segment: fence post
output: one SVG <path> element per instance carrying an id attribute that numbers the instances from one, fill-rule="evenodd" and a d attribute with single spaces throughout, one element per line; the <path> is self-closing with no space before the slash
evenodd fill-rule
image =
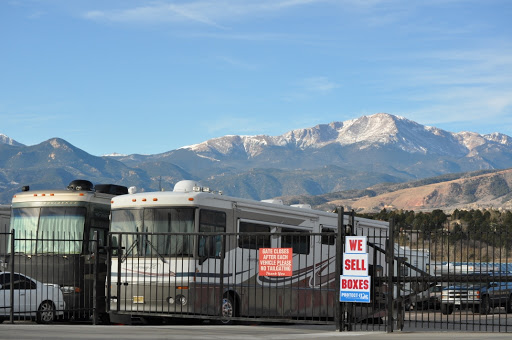
<path id="1" fill-rule="evenodd" d="M 107 239 L 106 256 L 106 267 L 107 265 L 106 272 L 106 284 L 105 305 L 105 311 L 106 313 L 110 312 L 111 290 L 111 270 L 112 270 L 111 266 L 112 248 L 111 250 L 112 244 L 112 236 L 110 232 L 109 231 Z"/>
<path id="2" fill-rule="evenodd" d="M 388 318 L 387 333 L 393 333 L 393 324 L 394 286 L 393 280 L 394 272 L 394 220 L 390 218 L 389 225 L 389 234 L 388 243 L 386 249 L 388 269 L 388 278 L 387 282 L 388 288 L 387 300 Z M 398 294 L 401 292 L 397 292 Z"/>
<path id="3" fill-rule="evenodd" d="M 344 226 L 342 231 L 343 237 L 343 243 L 341 258 L 343 259 L 344 252 L 345 248 L 345 242 L 346 236 L 355 236 L 355 211 L 351 209 L 351 212 L 346 213 L 349 218 L 349 225 Z M 345 322 L 347 323 L 347 328 L 350 332 L 355 327 L 355 323 L 356 317 L 354 307 L 355 307 L 354 302 L 346 302 L 344 310 L 345 310 L 346 314 Z M 343 268 L 343 263 L 342 266 Z"/>
<path id="4" fill-rule="evenodd" d="M 122 234 L 119 234 L 118 246 L 117 251 L 117 272 L 116 293 L 117 299 L 116 308 L 116 312 L 120 312 L 121 302 L 121 284 L 122 280 L 121 279 L 122 259 L 124 255 L 120 255 L 122 254 L 123 240 Z"/>
<path id="5" fill-rule="evenodd" d="M 91 255 L 94 256 L 93 269 L 93 279 L 94 277 L 93 286 L 93 325 L 98 325 L 98 315 L 97 292 L 97 286 L 98 278 L 99 254 L 98 231 L 94 231 L 93 235 L 92 246 L 92 250 L 93 250 Z"/>
<path id="6" fill-rule="evenodd" d="M 11 239 L 10 237 L 11 243 L 10 266 L 10 299 L 10 323 L 13 324 L 14 322 L 14 288 L 14 277 L 13 273 L 15 272 L 14 268 L 15 242 L 15 231 L 16 230 L 12 229 L 11 234 Z"/>
<path id="7" fill-rule="evenodd" d="M 225 237 L 225 233 L 224 233 L 222 238 L 221 239 L 221 248 L 220 271 L 220 317 L 222 318 L 223 309 L 223 305 L 224 285 L 224 269 L 225 249 L 225 241 L 226 241 Z M 235 313 L 233 313 L 233 316 L 235 316 Z M 211 237 L 215 237 L 217 236 L 213 236 Z M 234 300 L 233 303 L 235 303 Z"/>
<path id="8" fill-rule="evenodd" d="M 344 211 L 343 207 L 339 206 L 337 207 L 338 217 L 338 224 L 336 242 L 336 255 L 335 286 L 336 291 L 335 294 L 336 301 L 335 302 L 335 315 L 336 331 L 341 332 L 343 331 L 344 317 L 343 309 L 344 305 L 340 301 L 340 280 L 342 263 L 343 253 L 343 248 L 344 222 L 343 224 Z"/>

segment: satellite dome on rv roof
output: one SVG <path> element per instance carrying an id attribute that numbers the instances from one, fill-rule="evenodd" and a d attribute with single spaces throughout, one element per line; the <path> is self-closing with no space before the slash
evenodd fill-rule
<path id="1" fill-rule="evenodd" d="M 194 191 L 194 188 L 201 187 L 201 183 L 197 181 L 189 180 L 183 180 L 176 183 L 173 190 L 175 192 L 190 192 Z"/>
<path id="2" fill-rule="evenodd" d="M 90 191 L 94 188 L 93 183 L 87 180 L 73 180 L 67 187 L 68 190 L 79 191 Z"/>

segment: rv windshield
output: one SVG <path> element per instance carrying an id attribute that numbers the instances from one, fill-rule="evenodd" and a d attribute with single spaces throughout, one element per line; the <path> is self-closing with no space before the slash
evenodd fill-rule
<path id="1" fill-rule="evenodd" d="M 112 211 L 111 230 L 113 233 L 114 246 L 117 246 L 117 239 L 119 236 L 114 233 L 123 232 L 128 233 L 122 235 L 122 246 L 126 249 L 125 256 L 192 256 L 193 252 L 193 237 L 190 235 L 177 235 L 173 233 L 190 233 L 194 232 L 194 208 L 147 208 L 145 209 L 121 209 Z M 139 235 L 141 232 L 150 234 Z"/>
<path id="2" fill-rule="evenodd" d="M 65 254 L 76 254 L 81 252 L 84 230 L 86 211 L 86 207 L 32 207 L 28 208 L 13 208 L 11 220 L 11 229 L 15 229 L 15 236 L 14 251 L 19 253 L 32 254 L 48 253 Z"/>

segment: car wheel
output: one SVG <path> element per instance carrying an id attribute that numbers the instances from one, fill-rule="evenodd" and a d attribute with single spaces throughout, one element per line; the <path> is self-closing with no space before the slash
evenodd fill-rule
<path id="1" fill-rule="evenodd" d="M 506 312 L 508 313 L 512 313 L 512 296 L 511 294 L 506 304 Z"/>
<path id="2" fill-rule="evenodd" d="M 452 314 L 454 307 L 454 306 L 447 304 L 441 304 L 441 310 L 442 314 L 447 315 Z"/>
<path id="3" fill-rule="evenodd" d="M 427 310 L 429 309 L 429 305 L 428 301 L 423 301 L 416 304 L 416 309 L 419 310 Z"/>
<path id="4" fill-rule="evenodd" d="M 484 296 L 482 299 L 480 307 L 480 314 L 486 315 L 490 313 L 491 309 L 489 297 L 488 296 Z"/>
<path id="5" fill-rule="evenodd" d="M 55 319 L 55 307 L 52 301 L 50 301 L 46 300 L 41 303 L 38 309 L 36 318 L 36 322 L 42 324 L 47 324 L 52 323 Z"/>

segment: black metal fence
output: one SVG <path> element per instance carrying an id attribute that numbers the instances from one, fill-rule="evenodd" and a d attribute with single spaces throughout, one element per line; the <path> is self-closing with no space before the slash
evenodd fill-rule
<path id="1" fill-rule="evenodd" d="M 343 273 L 344 235 L 362 234 L 353 223 L 336 231 L 327 229 L 321 233 L 291 232 L 166 234 L 162 233 L 109 233 L 109 247 L 99 248 L 95 239 L 86 242 L 82 236 L 61 234 L 38 239 L 28 235 L 0 234 L 0 240 L 7 238 L 9 253 L 2 255 L 0 261 L 0 320 L 34 319 L 40 322 L 50 322 L 56 319 L 90 320 L 95 324 L 108 315 L 116 322 L 127 323 L 134 319 L 162 323 L 175 317 L 184 320 L 214 320 L 226 323 L 237 321 L 269 321 L 311 323 L 334 323 L 339 330 L 381 331 L 433 329 L 440 330 L 510 332 L 512 328 L 512 245 L 510 231 L 496 231 L 473 233 L 461 230 L 433 232 L 397 231 L 391 226 L 389 233 L 364 233 L 368 241 L 369 263 L 368 273 L 371 278 L 370 303 L 340 303 L 340 277 Z M 22 251 L 35 243 L 39 251 L 30 254 Z"/>
<path id="2" fill-rule="evenodd" d="M 110 233 L 111 277 L 107 277 L 107 284 L 110 289 L 107 296 L 111 321 L 127 323 L 134 319 L 160 323 L 172 318 L 195 319 L 211 319 L 226 323 L 238 321 L 321 323 L 337 324 L 339 330 L 363 329 L 393 330 L 403 326 L 403 310 L 400 297 L 393 298 L 393 280 L 387 274 L 385 245 L 388 233 L 368 233 L 370 264 L 368 272 L 371 277 L 370 301 L 366 303 L 340 303 L 340 276 L 342 272 L 343 244 L 337 244 L 338 234 L 333 230 L 320 233 L 298 232 L 206 233 L 172 234 L 168 233 Z"/>
<path id="3" fill-rule="evenodd" d="M 84 236 L 65 232 L 52 233 L 43 237 L 30 233 L 26 233 L 22 235 L 12 233 L 0 233 L 0 239 L 8 239 L 7 251 L 0 257 L 0 320 L 25 320 L 32 319 L 42 323 L 49 323 L 58 320 L 84 320 L 98 322 L 102 316 L 101 311 L 105 309 L 106 251 L 101 252 L 97 246 L 97 234 L 90 240 L 84 240 Z"/>
<path id="4" fill-rule="evenodd" d="M 512 332 L 512 233 L 506 230 L 500 230 L 477 233 L 461 229 L 454 231 L 421 232 L 415 231 L 402 231 L 395 233 L 395 259 L 396 265 L 395 278 L 401 288 L 405 303 L 405 317 L 404 327 L 411 330 L 425 328 L 445 330 L 474 331 Z"/>

